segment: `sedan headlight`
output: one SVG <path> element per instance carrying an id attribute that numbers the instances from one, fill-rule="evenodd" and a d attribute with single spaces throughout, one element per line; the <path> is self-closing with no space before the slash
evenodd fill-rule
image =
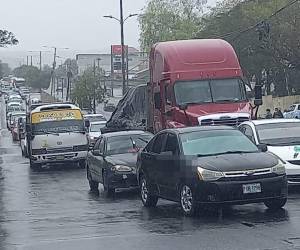
<path id="1" fill-rule="evenodd" d="M 122 172 L 131 172 L 132 170 L 132 168 L 128 166 L 122 165 L 116 165 L 111 167 L 111 171 Z"/>
<path id="2" fill-rule="evenodd" d="M 277 175 L 282 175 L 286 173 L 285 168 L 285 167 L 282 163 L 278 162 L 278 164 L 271 168 L 272 173 L 279 174 Z"/>
<path id="3" fill-rule="evenodd" d="M 208 181 L 215 181 L 223 177 L 224 177 L 224 176 L 223 172 L 209 170 L 199 167 L 197 169 L 199 178 L 201 179 L 199 180 Z"/>

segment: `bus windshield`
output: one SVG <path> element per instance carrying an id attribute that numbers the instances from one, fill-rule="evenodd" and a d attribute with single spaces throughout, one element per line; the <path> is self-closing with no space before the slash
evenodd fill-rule
<path id="1" fill-rule="evenodd" d="M 33 113 L 31 118 L 32 126 L 32 133 L 35 134 L 60 133 L 77 132 L 84 132 L 85 130 L 83 119 L 80 110 L 73 110 L 69 109 L 67 110 L 60 110 L 48 111 Z"/>

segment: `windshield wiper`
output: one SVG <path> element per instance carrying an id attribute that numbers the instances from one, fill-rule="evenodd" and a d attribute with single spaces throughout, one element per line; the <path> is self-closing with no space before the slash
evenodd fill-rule
<path id="1" fill-rule="evenodd" d="M 40 131 L 36 132 L 38 133 L 45 134 L 49 134 L 59 136 L 59 134 L 54 132 Z M 41 134 L 36 134 L 39 135 Z"/>
<path id="2" fill-rule="evenodd" d="M 236 154 L 251 153 L 256 153 L 256 151 L 225 151 L 227 152 L 222 152 L 211 154 L 197 154 L 198 157 L 204 157 L 211 156 L 215 156 L 227 154 Z"/>
<path id="3" fill-rule="evenodd" d="M 213 103 L 210 101 L 201 101 L 197 102 L 189 102 L 183 103 L 180 105 L 195 105 L 202 104 Z"/>
<path id="4" fill-rule="evenodd" d="M 81 131 L 67 130 L 59 130 L 59 133 L 85 133 L 85 131 Z"/>

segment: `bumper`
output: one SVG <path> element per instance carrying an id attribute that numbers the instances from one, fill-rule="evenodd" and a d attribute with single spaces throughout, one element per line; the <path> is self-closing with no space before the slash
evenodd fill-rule
<path id="1" fill-rule="evenodd" d="M 109 171 L 107 175 L 107 180 L 110 187 L 111 188 L 127 188 L 138 187 L 138 183 L 137 181 L 136 174 L 134 173 L 130 173 L 126 172 L 122 173 L 113 172 Z"/>
<path id="2" fill-rule="evenodd" d="M 292 164 L 288 162 L 285 165 L 288 182 L 288 185 L 300 185 L 300 165 Z"/>
<path id="3" fill-rule="evenodd" d="M 274 199 L 282 198 L 286 198 L 288 193 L 287 184 L 287 180 L 286 176 L 279 176 L 267 178 L 248 181 L 219 181 L 207 183 L 204 182 L 199 184 L 196 188 L 196 199 L 198 203 L 211 204 L 230 204 L 234 205 L 251 203 L 255 203 L 262 202 Z M 255 184 L 259 183 L 261 187 L 261 192 L 256 193 L 243 194 L 243 185 L 248 184 Z"/>
<path id="4" fill-rule="evenodd" d="M 81 160 L 85 160 L 87 156 L 87 151 L 80 151 L 78 152 L 73 152 L 54 154 L 37 155 L 33 155 L 29 158 L 35 163 L 45 164 L 50 163 L 72 163 L 78 162 Z"/>

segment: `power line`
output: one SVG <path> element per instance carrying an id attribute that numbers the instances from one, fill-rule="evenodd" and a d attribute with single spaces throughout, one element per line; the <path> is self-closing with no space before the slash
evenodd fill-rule
<path id="1" fill-rule="evenodd" d="M 220 36 L 215 36 L 215 38 L 225 38 L 232 35 L 237 34 L 237 35 L 234 39 L 238 38 L 240 35 L 249 31 L 256 28 L 263 23 L 266 22 L 286 9 L 300 1 L 300 0 L 294 0 L 277 10 L 269 16 L 266 18 L 260 21 L 255 24 L 251 25 L 244 29 L 241 29 L 224 34 Z"/>

